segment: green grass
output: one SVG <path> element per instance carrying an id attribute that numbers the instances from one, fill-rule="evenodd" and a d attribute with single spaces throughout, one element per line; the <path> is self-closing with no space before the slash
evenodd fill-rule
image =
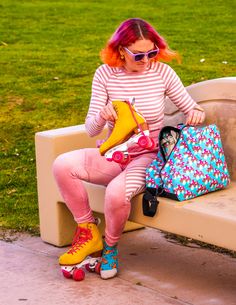
<path id="1" fill-rule="evenodd" d="M 2 0 L 0 4 L 0 142 L 0 221 L 1 227 L 38 232 L 38 215 L 36 181 L 34 141 L 34 132 L 55 128 L 79 124 L 83 123 L 89 104 L 92 77 L 96 68 L 100 65 L 99 52 L 118 25 L 125 19 L 132 17 L 144 18 L 154 25 L 161 35 L 165 37 L 172 48 L 179 51 L 182 57 L 182 64 L 171 64 L 186 85 L 203 80 L 234 75 L 235 71 L 235 53 L 234 55 L 235 23 L 233 1 L 229 0 L 190 1 L 176 0 L 151 0 L 147 1 L 129 0 L 105 0 L 97 1 L 61 0 L 57 1 L 37 0 Z M 199 62 L 202 58 L 206 59 L 204 63 Z M 227 64 L 221 63 L 227 60 Z"/>

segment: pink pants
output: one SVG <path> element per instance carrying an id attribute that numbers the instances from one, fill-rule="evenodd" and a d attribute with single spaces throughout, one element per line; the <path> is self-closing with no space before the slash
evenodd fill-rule
<path id="1" fill-rule="evenodd" d="M 105 238 L 107 244 L 111 246 L 117 243 L 120 238 L 126 222 L 129 216 L 131 204 L 130 199 L 144 190 L 145 184 L 145 170 L 149 163 L 155 158 L 156 154 L 152 152 L 140 155 L 136 157 L 126 166 L 122 166 L 114 162 L 107 161 L 105 157 L 101 156 L 97 148 L 86 148 L 80 150 L 72 151 L 61 155 L 54 161 L 53 168 L 53 172 L 61 194 L 67 206 L 72 213 L 77 223 L 90 222 L 94 221 L 91 209 L 89 205 L 88 196 L 82 181 L 85 181 L 106 186 L 105 196 L 104 211 L 106 223 Z"/>

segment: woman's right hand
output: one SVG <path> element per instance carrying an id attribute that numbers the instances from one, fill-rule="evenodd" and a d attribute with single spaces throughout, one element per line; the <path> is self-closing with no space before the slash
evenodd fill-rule
<path id="1" fill-rule="evenodd" d="M 105 120 L 108 121 L 112 121 L 112 122 L 116 121 L 118 117 L 117 118 L 117 114 L 112 104 L 106 104 L 108 105 L 104 106 L 100 112 L 100 116 Z"/>

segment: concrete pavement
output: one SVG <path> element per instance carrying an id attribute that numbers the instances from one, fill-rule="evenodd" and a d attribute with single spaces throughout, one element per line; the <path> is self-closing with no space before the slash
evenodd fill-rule
<path id="1" fill-rule="evenodd" d="M 97 274 L 87 273 L 84 281 L 77 282 L 63 278 L 57 263 L 58 256 L 66 250 L 44 243 L 39 237 L 35 237 L 25 234 L 20 234 L 10 238 L 16 237 L 16 240 L 11 241 L 0 240 L 0 270 L 1 274 L 0 295 L 0 305 L 65 305 L 69 304 L 90 305 L 120 305 L 124 304 L 131 305 L 154 305 L 236 305 L 236 259 L 224 254 L 217 253 L 200 247 L 194 244 L 189 247 L 168 241 L 162 233 L 156 230 L 147 228 L 123 234 L 119 244 L 120 262 L 120 271 L 118 277 L 110 280 L 102 280 Z"/>

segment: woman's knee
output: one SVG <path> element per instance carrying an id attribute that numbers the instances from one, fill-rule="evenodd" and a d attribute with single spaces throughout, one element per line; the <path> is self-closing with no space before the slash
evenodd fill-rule
<path id="1" fill-rule="evenodd" d="M 105 199 L 105 209 L 113 212 L 116 210 L 124 209 L 125 207 L 130 205 L 130 203 L 131 202 L 127 201 L 125 194 L 125 185 L 122 184 L 121 181 L 116 181 L 116 179 L 113 179 L 108 185 L 106 188 Z"/>
<path id="2" fill-rule="evenodd" d="M 68 176 L 78 178 L 80 178 L 79 175 L 86 176 L 86 171 L 83 170 L 84 166 L 84 164 L 83 159 L 84 161 L 83 153 L 80 151 L 73 151 L 71 152 L 65 153 L 60 155 L 54 160 L 52 168 L 53 173 L 56 179 L 62 177 Z"/>

